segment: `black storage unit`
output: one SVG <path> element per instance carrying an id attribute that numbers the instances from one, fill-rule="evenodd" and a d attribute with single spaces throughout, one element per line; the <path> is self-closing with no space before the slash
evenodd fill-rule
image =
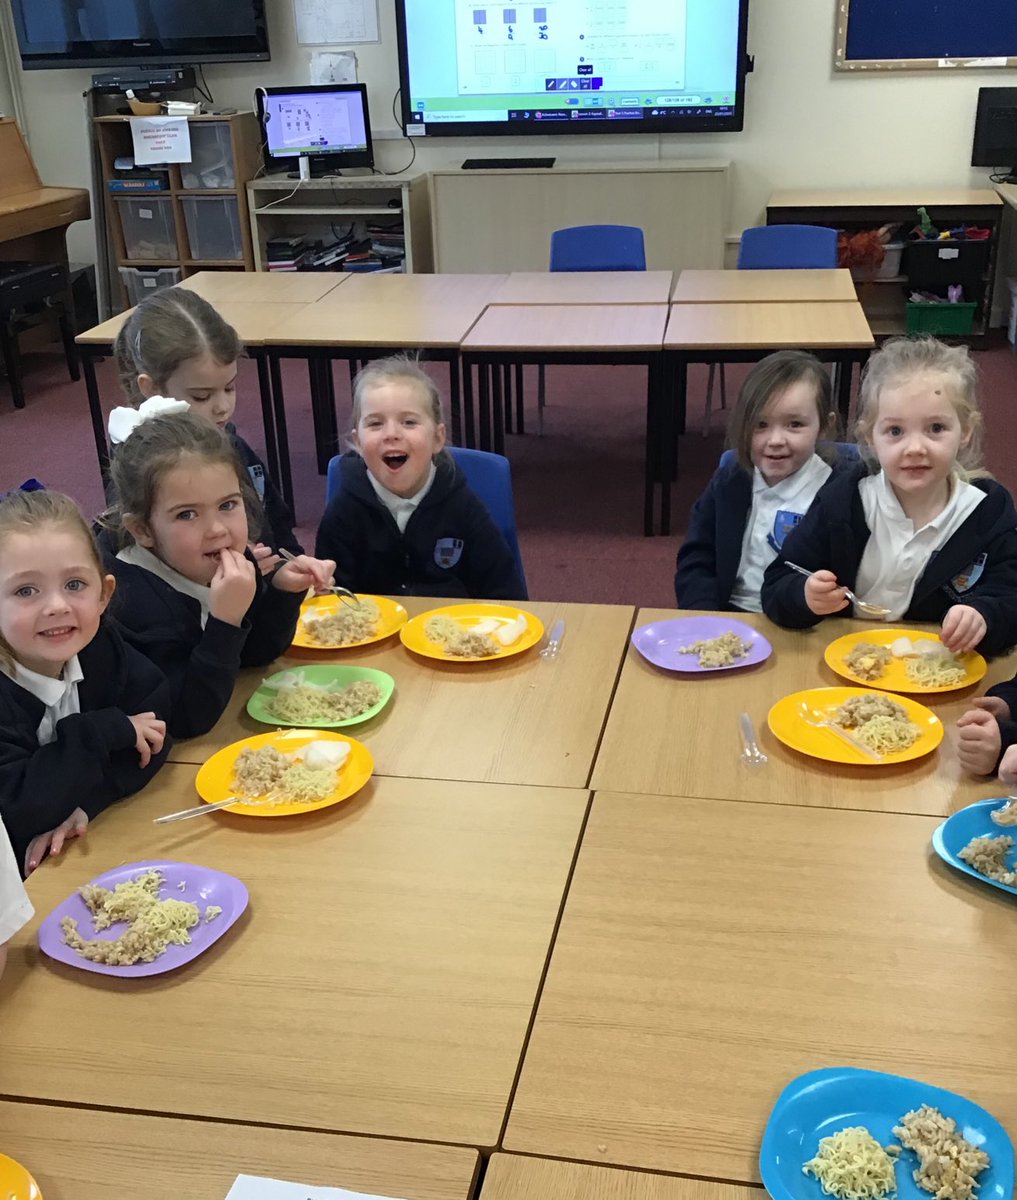
<path id="1" fill-rule="evenodd" d="M 988 240 L 944 240 L 912 241 L 907 244 L 904 254 L 903 270 L 911 287 L 919 289 L 943 290 L 950 285 L 959 284 L 964 287 L 966 297 L 973 299 L 981 297 L 990 256 L 990 244 Z"/>

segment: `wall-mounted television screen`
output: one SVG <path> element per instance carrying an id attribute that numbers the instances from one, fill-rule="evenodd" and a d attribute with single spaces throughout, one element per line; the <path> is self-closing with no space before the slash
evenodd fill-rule
<path id="1" fill-rule="evenodd" d="M 203 0 L 11 0 L 22 65 L 27 69 L 74 67 L 136 66 L 266 60 L 270 58 L 264 0 L 226 0 L 217 4 Z"/>
<path id="2" fill-rule="evenodd" d="M 529 134 L 730 131 L 743 128 L 748 0 L 498 0 L 396 0 L 396 9 L 403 126 L 408 135 L 473 136 Z"/>

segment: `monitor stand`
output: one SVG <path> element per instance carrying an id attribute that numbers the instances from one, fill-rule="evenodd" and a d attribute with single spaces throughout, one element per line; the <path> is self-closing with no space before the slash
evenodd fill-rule
<path id="1" fill-rule="evenodd" d="M 329 176 L 339 176 L 341 172 L 320 159 L 303 156 L 298 161 L 299 171 L 288 173 L 288 178 L 301 180 L 320 179 Z"/>
<path id="2" fill-rule="evenodd" d="M 490 169 L 494 170 L 513 169 L 530 169 L 539 168 L 548 169 L 553 167 L 556 160 L 554 157 L 515 157 L 511 158 L 472 158 L 465 160 L 462 164 L 462 169 Z"/>

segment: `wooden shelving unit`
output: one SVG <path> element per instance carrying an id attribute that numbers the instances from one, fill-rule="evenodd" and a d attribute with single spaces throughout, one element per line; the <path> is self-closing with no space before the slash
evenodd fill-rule
<path id="1" fill-rule="evenodd" d="M 181 279 L 201 270 L 254 270 L 254 258 L 247 207 L 247 184 L 262 166 L 258 123 L 253 111 L 229 115 L 201 115 L 189 118 L 193 158 L 190 164 L 169 164 L 166 176 L 167 188 L 157 191 L 110 192 L 108 183 L 120 175 L 114 164 L 117 158 L 134 156 L 129 116 L 100 116 L 92 119 L 101 167 L 102 196 L 113 275 L 113 297 L 120 296 L 120 307 L 127 307 L 131 300 L 116 268 L 129 267 L 144 272 L 179 272 Z M 154 282 L 163 283 L 170 277 L 152 275 Z M 217 252 L 201 257 L 202 248 Z M 219 186 L 219 180 L 228 180 L 233 186 Z M 152 254 L 142 253 L 150 246 Z"/>
<path id="2" fill-rule="evenodd" d="M 852 233 L 892 224 L 901 226 L 900 235 L 903 240 L 917 221 L 917 207 L 925 207 L 933 223 L 940 229 L 952 229 L 962 224 L 981 226 L 991 230 L 983 263 L 973 274 L 960 265 L 956 281 L 965 284 L 965 298 L 977 302 L 972 333 L 960 339 L 975 346 L 984 345 L 989 331 L 1003 203 L 995 191 L 988 189 L 901 189 L 897 190 L 783 191 L 772 194 L 767 207 L 767 224 L 806 224 L 825 225 Z M 908 273 L 909 250 L 905 248 L 901 275 L 890 278 L 856 281 L 856 291 L 874 335 L 882 337 L 905 332 L 908 289 L 925 285 Z M 955 243 L 979 248 L 987 243 Z"/>
<path id="3" fill-rule="evenodd" d="M 253 178 L 247 187 L 255 269 L 267 270 L 266 242 L 271 238 L 300 236 L 327 241 L 335 239 L 339 231 L 354 223 L 402 224 L 405 243 L 404 272 L 428 272 L 432 270 L 429 200 L 426 174 L 413 174 L 332 176 L 301 181 L 277 177 Z"/>

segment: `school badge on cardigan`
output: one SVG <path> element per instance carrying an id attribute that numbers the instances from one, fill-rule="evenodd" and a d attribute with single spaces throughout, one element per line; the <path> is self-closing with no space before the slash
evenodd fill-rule
<path id="1" fill-rule="evenodd" d="M 983 573 L 987 562 L 987 553 L 982 553 L 966 569 L 951 580 L 953 588 L 959 593 L 967 592 L 976 584 Z"/>
<path id="2" fill-rule="evenodd" d="M 444 569 L 449 569 L 455 566 L 460 560 L 464 546 L 463 540 L 447 537 L 436 540 L 434 551 L 434 560 L 436 565 Z"/>

